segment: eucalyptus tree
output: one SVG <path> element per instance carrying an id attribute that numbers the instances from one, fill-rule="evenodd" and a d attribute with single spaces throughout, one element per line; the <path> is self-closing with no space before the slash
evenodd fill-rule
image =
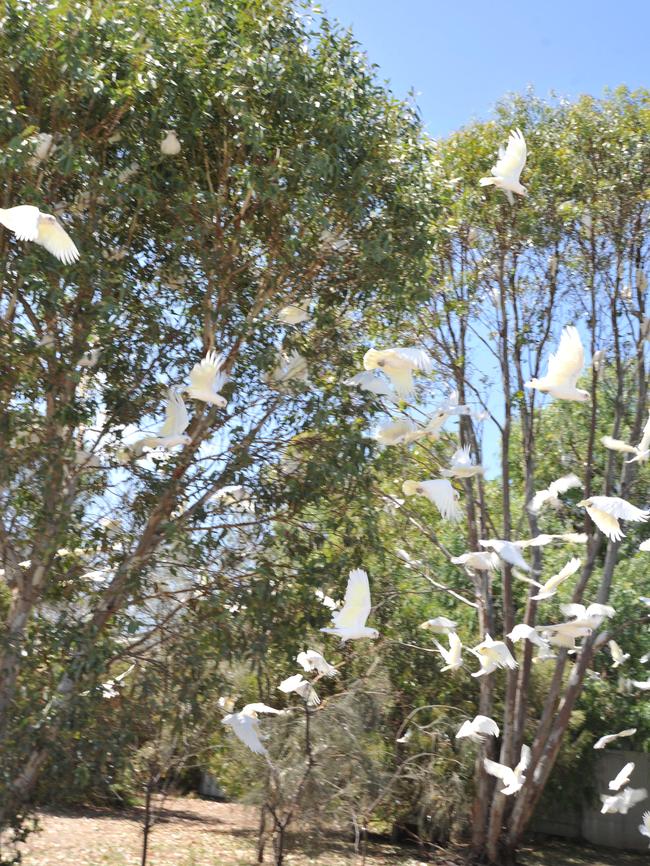
<path id="1" fill-rule="evenodd" d="M 102 675 L 110 659 L 128 656 L 203 596 L 223 622 L 236 613 L 227 593 L 243 588 L 242 571 L 265 577 L 255 554 L 263 539 L 289 523 L 298 498 L 321 495 L 362 466 L 366 451 L 349 391 L 339 384 L 339 368 L 350 356 L 364 308 L 417 292 L 426 281 L 433 200 L 425 181 L 430 153 L 415 113 L 379 86 L 353 38 L 285 0 L 37 2 L 6 3 L 2 21 L 0 156 L 4 205 L 30 204 L 57 216 L 80 251 L 80 261 L 64 266 L 41 247 L 22 243 L 2 232 L 0 430 L 2 613 L 0 661 L 0 827 L 16 821 L 85 689 Z M 191 370 L 211 349 L 223 354 L 225 408 L 185 395 L 189 423 L 176 449 L 133 449 L 139 430 L 148 433 L 162 422 L 168 387 L 177 406 Z M 301 449 L 307 480 L 296 475 L 296 438 L 306 429 L 316 446 Z M 304 308 L 308 320 L 290 326 L 281 310 L 290 303 Z M 333 463 L 329 473 L 317 458 L 320 439 Z"/>
<path id="2" fill-rule="evenodd" d="M 584 98 L 573 104 L 549 105 L 533 97 L 517 98 L 500 108 L 496 122 L 472 125 L 439 144 L 433 184 L 443 208 L 437 221 L 431 297 L 399 331 L 399 344 L 425 348 L 434 359 L 437 384 L 420 390 L 420 404 L 401 407 L 414 423 L 424 425 L 436 390 L 455 389 L 459 403 L 471 406 L 471 412 L 460 417 L 456 432 L 428 437 L 391 462 L 380 492 L 397 504 L 394 515 L 414 578 L 447 597 L 444 606 L 432 603 L 432 611 L 457 619 L 465 645 L 477 643 L 488 634 L 502 638 L 511 652 L 516 652 L 508 636 L 517 622 L 532 627 L 563 618 L 556 601 L 608 603 L 619 564 L 638 556 L 639 531 L 628 523 L 623 541 L 607 540 L 577 504 L 595 494 L 618 495 L 644 508 L 647 504 L 647 468 L 601 446 L 603 434 L 637 443 L 647 417 L 647 274 L 649 253 L 647 180 L 649 164 L 647 93 L 620 90 L 599 100 Z M 586 635 L 576 658 L 555 647 L 555 660 L 537 662 L 530 640 L 517 652 L 518 667 L 480 677 L 475 693 L 475 712 L 501 717 L 498 752 L 491 737 L 478 748 L 471 828 L 476 859 L 493 863 L 511 862 L 549 779 L 595 657 L 618 628 L 617 618 Z M 524 385 L 542 372 L 565 324 L 578 324 L 587 354 L 581 384 L 588 392 L 588 402 L 550 401 Z M 465 509 L 464 527 L 445 522 L 424 498 L 402 500 L 401 479 L 439 478 L 459 444 L 468 448 L 476 464 L 487 465 L 489 481 L 481 474 L 453 482 Z M 481 539 L 526 540 L 544 533 L 571 533 L 568 547 L 529 545 L 532 582 L 502 559 L 494 571 L 453 564 L 451 559 L 467 551 L 479 551 Z M 478 186 L 496 151 L 515 127 L 523 131 L 530 153 L 522 180 L 529 194 L 511 204 L 501 191 Z M 484 770 L 484 756 L 514 768 L 524 744 L 531 744 L 532 758 L 520 793 L 505 797 Z M 537 601 L 538 585 L 557 573 L 570 555 L 581 558 L 581 569 L 550 601 Z M 530 509 L 534 494 L 568 472 L 577 476 L 580 489 L 566 489 L 551 508 Z M 379 321 L 372 335 L 380 349 L 397 341 Z"/>

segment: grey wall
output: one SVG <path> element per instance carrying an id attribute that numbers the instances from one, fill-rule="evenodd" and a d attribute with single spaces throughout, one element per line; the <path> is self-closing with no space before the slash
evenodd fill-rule
<path id="1" fill-rule="evenodd" d="M 615 848 L 648 851 L 650 839 L 640 834 L 638 829 L 645 811 L 650 811 L 650 796 L 626 814 L 600 814 L 601 798 L 597 803 L 584 803 L 572 809 L 564 803 L 556 810 L 546 810 L 545 814 L 538 813 L 532 824 L 532 830 L 572 838 L 581 838 L 593 844 Z M 595 763 L 596 782 L 598 794 L 609 793 L 608 784 L 629 761 L 636 763 L 629 785 L 635 788 L 645 788 L 650 795 L 650 754 L 615 749 L 598 752 Z"/>

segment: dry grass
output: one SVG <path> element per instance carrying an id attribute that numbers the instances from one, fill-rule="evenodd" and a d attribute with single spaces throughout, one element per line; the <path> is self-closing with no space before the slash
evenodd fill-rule
<path id="1" fill-rule="evenodd" d="M 151 835 L 149 866 L 252 866 L 256 861 L 257 810 L 249 807 L 187 798 L 169 798 Z M 138 809 L 119 812 L 97 808 L 71 813 L 57 812 L 43 813 L 40 817 L 41 831 L 31 836 L 24 847 L 24 866 L 139 866 L 142 812 Z M 647 866 L 647 856 L 592 849 L 588 846 L 549 841 L 542 846 L 523 850 L 521 859 L 523 866 Z M 351 866 L 356 862 L 351 842 L 340 835 L 332 835 L 325 840 L 302 833 L 290 841 L 285 866 Z M 421 863 L 452 866 L 463 862 L 460 853 L 442 852 L 436 860 L 424 859 L 415 851 L 371 840 L 365 866 L 414 866 Z"/>
<path id="2" fill-rule="evenodd" d="M 169 798 L 150 838 L 150 866 L 251 866 L 256 862 L 257 810 L 249 807 L 187 798 Z M 24 866 L 135 866 L 139 864 L 142 813 L 139 808 L 121 812 L 97 809 L 87 809 L 82 812 L 66 813 L 43 813 L 40 817 L 41 832 L 31 836 L 25 846 Z M 305 866 L 312 863 L 321 866 L 344 866 L 355 861 L 352 844 L 344 838 L 334 837 L 325 842 L 301 834 L 299 850 L 290 842 L 286 866 Z M 425 861 L 392 845 L 370 842 L 366 866 L 414 866 Z"/>

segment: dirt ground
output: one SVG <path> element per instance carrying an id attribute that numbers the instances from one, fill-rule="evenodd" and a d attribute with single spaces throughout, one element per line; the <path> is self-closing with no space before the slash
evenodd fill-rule
<path id="1" fill-rule="evenodd" d="M 169 798 L 150 838 L 149 866 L 252 866 L 255 862 L 258 811 L 250 807 L 188 798 Z M 23 846 L 24 866 L 139 866 L 142 816 L 139 809 L 120 812 L 98 809 L 87 809 L 82 812 L 41 813 L 40 832 L 33 834 Z M 639 866 L 648 864 L 647 856 L 610 852 L 551 841 L 539 847 L 522 851 L 522 866 Z M 285 866 L 350 866 L 356 862 L 351 842 L 343 837 L 312 839 L 300 833 L 299 840 L 291 840 Z M 365 866 L 414 866 L 421 863 L 435 863 L 439 866 L 455 866 L 462 863 L 462 852 L 440 852 L 438 859 L 424 859 L 415 851 L 371 840 Z"/>

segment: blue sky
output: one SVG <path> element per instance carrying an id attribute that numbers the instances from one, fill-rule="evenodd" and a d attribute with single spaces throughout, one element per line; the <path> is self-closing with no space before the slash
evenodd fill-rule
<path id="1" fill-rule="evenodd" d="M 531 84 L 540 96 L 554 91 L 559 96 L 574 97 L 582 93 L 600 94 L 605 87 L 650 85 L 648 40 L 650 31 L 650 2 L 646 0 L 546 0 L 542 2 L 502 0 L 459 0 L 445 3 L 433 0 L 321 0 L 324 12 L 352 29 L 373 63 L 379 65 L 379 77 L 390 80 L 394 93 L 403 97 L 413 87 L 429 133 L 439 137 L 472 120 L 488 118 L 495 101 L 510 91 L 522 91 Z"/>

